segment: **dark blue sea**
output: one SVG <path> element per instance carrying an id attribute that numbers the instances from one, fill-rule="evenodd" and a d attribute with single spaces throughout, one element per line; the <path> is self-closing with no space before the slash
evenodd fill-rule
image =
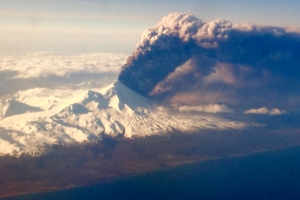
<path id="1" fill-rule="evenodd" d="M 76 200 L 101 199 L 173 199 L 240 199 L 300 199 L 300 146 L 287 149 L 261 153 L 248 156 L 216 160 L 186 165 L 169 169 L 126 178 L 91 186 L 67 190 L 11 197 L 7 199 L 21 199 L 62 200 L 72 199 Z"/>

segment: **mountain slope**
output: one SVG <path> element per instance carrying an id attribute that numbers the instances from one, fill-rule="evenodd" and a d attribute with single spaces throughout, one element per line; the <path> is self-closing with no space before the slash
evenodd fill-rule
<path id="1" fill-rule="evenodd" d="M 0 119 L 14 115 L 16 115 L 28 112 L 34 112 L 41 111 L 41 109 L 37 107 L 27 105 L 14 99 L 8 98 L 10 99 L 3 100 L 5 99 L 0 100 Z"/>
<path id="2" fill-rule="evenodd" d="M 32 107 L 37 100 L 37 97 L 33 97 L 35 94 L 28 95 L 28 91 L 24 91 L 24 96 L 21 92 L 13 99 L 9 101 L 25 107 L 13 115 L 3 115 L 4 117 L 0 122 L 0 153 L 4 154 L 8 153 L 18 155 L 22 153 L 37 154 L 43 152 L 45 145 L 50 145 L 56 143 L 66 144 L 96 140 L 101 140 L 102 133 L 114 136 L 121 134 L 125 137 L 140 136 L 144 136 L 154 134 L 163 134 L 174 131 L 193 131 L 205 128 L 221 129 L 232 128 L 241 128 L 245 126 L 244 123 L 229 121 L 215 117 L 194 116 L 194 118 L 186 117 L 179 114 L 171 114 L 165 109 L 158 109 L 155 102 L 136 93 L 119 82 L 116 82 L 102 89 L 94 89 L 83 92 L 79 91 L 72 95 L 67 97 L 45 97 L 49 102 L 49 107 L 43 102 L 43 108 Z M 27 103 L 18 102 L 16 99 Z M 44 101 L 40 95 L 40 101 Z M 36 108 L 30 110 L 26 108 Z M 33 102 L 29 101 L 34 98 Z M 70 95 L 70 92 L 65 93 Z"/>

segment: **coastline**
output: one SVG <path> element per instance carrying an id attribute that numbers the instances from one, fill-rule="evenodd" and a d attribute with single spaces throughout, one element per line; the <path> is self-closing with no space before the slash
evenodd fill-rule
<path id="1" fill-rule="evenodd" d="M 200 165 L 208 162 L 215 161 L 223 161 L 233 159 L 250 157 L 253 156 L 266 155 L 270 153 L 274 153 L 283 151 L 287 151 L 295 149 L 300 148 L 299 144 L 294 146 L 284 147 L 268 150 L 255 152 L 241 155 L 233 155 L 225 157 L 220 157 L 210 158 L 199 160 L 197 160 L 190 162 L 181 163 L 176 165 L 176 164 L 172 166 L 168 166 L 164 168 L 152 169 L 154 170 L 148 171 L 138 172 L 125 175 L 108 177 L 101 180 L 97 183 L 90 184 L 84 185 L 69 186 L 65 188 L 60 188 L 52 189 L 54 188 L 49 188 L 39 191 L 27 192 L 21 193 L 17 193 L 2 195 L 0 195 L 0 199 L 4 199 L 8 198 L 12 199 L 29 195 L 34 195 L 50 193 L 57 192 L 65 191 L 83 188 L 100 185 L 98 184 L 111 183 L 117 181 L 125 180 L 129 178 L 139 177 L 143 176 L 147 174 L 151 174 L 155 173 L 162 172 L 193 165 Z"/>

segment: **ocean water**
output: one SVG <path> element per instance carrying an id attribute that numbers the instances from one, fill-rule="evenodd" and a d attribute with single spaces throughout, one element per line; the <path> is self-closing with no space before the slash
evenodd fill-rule
<path id="1" fill-rule="evenodd" d="M 261 153 L 253 155 L 241 157 L 223 159 L 191 164 L 164 170 L 131 177 L 91 186 L 60 191 L 26 195 L 7 198 L 17 200 L 22 199 L 37 199 L 48 200 L 71 199 L 78 200 L 101 199 L 194 199 L 276 199 L 300 199 L 300 146 L 287 149 Z"/>

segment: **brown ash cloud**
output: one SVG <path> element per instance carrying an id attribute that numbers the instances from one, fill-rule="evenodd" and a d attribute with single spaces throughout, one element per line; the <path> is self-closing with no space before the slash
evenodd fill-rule
<path id="1" fill-rule="evenodd" d="M 258 26 L 246 24 L 235 24 L 225 20 L 216 20 L 206 23 L 192 15 L 179 13 L 171 13 L 155 26 L 145 31 L 139 44 L 124 66 L 119 76 L 120 81 L 135 91 L 146 96 L 174 103 L 189 105 L 195 105 L 213 103 L 225 104 L 230 106 L 253 107 L 261 105 L 266 106 L 273 106 L 294 107 L 300 105 L 299 97 L 300 73 L 300 34 L 296 32 L 290 32 L 288 28 L 265 26 Z"/>

